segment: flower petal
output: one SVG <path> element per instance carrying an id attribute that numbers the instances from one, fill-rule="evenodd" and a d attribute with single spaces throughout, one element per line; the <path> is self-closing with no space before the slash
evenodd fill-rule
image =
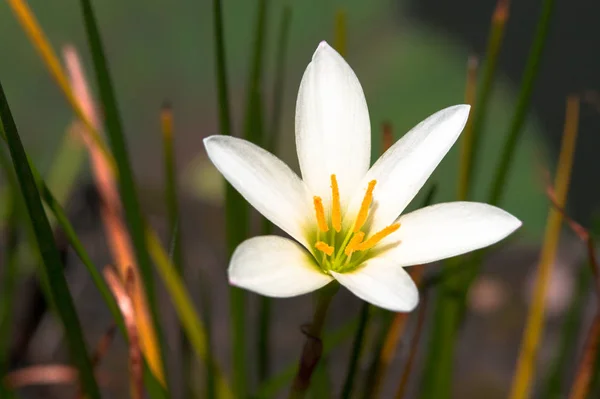
<path id="1" fill-rule="evenodd" d="M 304 245 L 308 245 L 305 238 L 307 227 L 311 222 L 312 212 L 311 198 L 306 186 L 292 170 L 274 155 L 247 141 L 229 136 L 212 136 L 203 140 L 209 157 L 216 167 L 229 182 L 251 205 L 272 222 Z"/>
<path id="2" fill-rule="evenodd" d="M 458 105 L 441 110 L 424 120 L 405 135 L 388 150 L 380 158 L 369 171 L 362 184 L 364 190 L 359 190 L 352 203 L 352 210 L 359 209 L 367 182 L 376 179 L 377 183 L 373 195 L 373 208 L 371 224 L 371 231 L 378 231 L 390 224 L 398 217 L 415 196 L 454 143 L 462 130 L 467 120 L 470 107 L 466 105 Z"/>
<path id="3" fill-rule="evenodd" d="M 358 183 L 362 180 L 370 165 L 370 123 L 367 105 L 362 88 L 352 69 L 340 55 L 325 42 L 321 42 L 303 76 L 298 95 L 296 107 L 296 143 L 299 161 L 303 179 L 311 190 L 313 195 L 321 196 L 324 200 L 331 198 L 330 175 L 336 174 L 339 186 L 342 207 L 346 206 Z"/>
<path id="4" fill-rule="evenodd" d="M 505 238 L 522 225 L 521 221 L 503 210 L 487 204 L 472 202 L 451 202 L 426 207 L 402 216 L 398 220 L 400 228 L 380 244 L 382 247 L 393 246 L 390 250 L 383 253 L 379 256 L 394 260 L 403 266 L 408 266 L 427 263 L 459 255 L 491 245 Z"/>
<path id="5" fill-rule="evenodd" d="M 249 239 L 240 244 L 233 253 L 228 272 L 230 284 L 267 296 L 274 297 L 291 297 L 311 292 L 324 286 L 334 279 L 330 276 L 323 273 L 319 270 L 312 257 L 306 250 L 292 240 L 276 236 L 263 236 Z"/>
<path id="6" fill-rule="evenodd" d="M 334 277 L 343 285 L 360 298 L 372 304 L 385 309 L 396 312 L 407 312 L 413 310 L 418 303 L 419 295 L 418 290 L 414 282 L 408 273 L 395 261 L 389 258 L 380 258 L 376 257 L 367 261 L 360 267 L 354 271 L 347 273 L 341 273 L 331 272 Z"/>

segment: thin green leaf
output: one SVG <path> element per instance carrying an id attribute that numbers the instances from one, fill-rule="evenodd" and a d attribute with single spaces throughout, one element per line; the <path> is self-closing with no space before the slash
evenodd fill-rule
<path id="1" fill-rule="evenodd" d="M 510 125 L 509 132 L 503 147 L 499 163 L 496 169 L 488 201 L 491 204 L 496 205 L 500 203 L 503 194 L 505 190 L 506 180 L 509 175 L 517 145 L 522 132 L 524 123 L 528 112 L 534 85 L 537 79 L 542 56 L 546 41 L 554 8 L 555 0 L 544 0 L 541 14 L 536 30 L 534 41 L 531 47 L 521 84 L 521 88 L 519 94 L 513 117 Z"/>
<path id="2" fill-rule="evenodd" d="M 356 373 L 365 338 L 371 305 L 367 302 L 363 302 L 359 316 L 359 323 L 357 328 L 355 337 L 346 375 L 346 378 L 343 387 L 341 398 L 347 399 L 351 396 L 356 378 Z"/>
<path id="3" fill-rule="evenodd" d="M 327 398 L 331 398 L 333 390 L 330 377 L 328 371 L 328 360 L 327 356 L 322 356 L 314 372 L 311 385 L 308 392 L 308 396 L 315 399 Z"/>
<path id="4" fill-rule="evenodd" d="M 577 351 L 577 345 L 582 326 L 581 323 L 586 301 L 592 281 L 592 276 L 591 269 L 586 263 L 580 266 L 573 294 L 562 327 L 557 351 L 551 363 L 545 385 L 543 389 L 541 397 L 548 399 L 559 399 L 565 397 L 566 393 L 564 386 L 565 377 L 570 368 L 569 364 L 569 360 Z"/>
<path id="5" fill-rule="evenodd" d="M 170 104 L 164 104 L 161 110 L 161 124 L 165 181 L 165 199 L 167 210 L 169 226 L 169 231 L 171 232 L 172 252 L 172 261 L 180 277 L 185 281 L 184 272 L 184 263 L 182 243 L 182 230 L 180 226 L 181 221 L 179 209 L 179 201 L 177 187 L 176 163 L 174 149 L 174 133 L 173 112 Z M 177 328 L 180 341 L 180 354 L 182 362 L 183 381 L 185 397 L 190 398 L 194 397 L 193 388 L 193 382 L 194 378 L 192 374 L 193 364 L 192 354 L 190 350 L 190 344 L 184 332 L 178 324 Z M 213 379 L 210 373 L 210 368 L 207 368 L 209 374 L 207 378 L 208 385 Z M 206 397 L 213 398 L 212 394 Z M 207 325 L 207 332 L 210 328 Z M 210 349 L 210 344 L 206 346 Z"/>
<path id="6" fill-rule="evenodd" d="M 3 255 L 4 264 L 0 292 L 0 376 L 6 375 L 8 368 L 9 347 L 12 335 L 13 308 L 16 284 L 17 284 L 18 253 L 17 248 L 17 205 L 18 197 L 14 191 L 11 197 L 9 207 L 9 219 L 5 229 L 5 251 Z M 0 397 L 12 398 L 13 394 L 5 385 L 0 377 Z"/>
<path id="7" fill-rule="evenodd" d="M 488 40 L 481 84 L 479 85 L 476 100 L 471 112 L 471 121 L 466 126 L 462 136 L 462 140 L 470 139 L 467 150 L 465 149 L 466 157 L 465 161 L 461 166 L 461 172 L 460 181 L 461 187 L 459 200 L 465 200 L 469 197 L 473 184 L 473 180 L 472 175 L 474 170 L 478 170 L 477 166 L 480 153 L 480 139 L 482 135 L 482 129 L 484 125 L 490 98 L 492 93 L 495 80 L 495 73 L 501 46 L 503 41 L 506 23 L 508 18 L 510 4 L 508 0 L 498 0 L 493 15 Z"/>
<path id="8" fill-rule="evenodd" d="M 53 303 L 63 324 L 71 356 L 79 372 L 79 378 L 83 390 L 91 399 L 100 399 L 100 392 L 94 376 L 93 370 L 82 333 L 82 330 L 63 271 L 63 267 L 50 224 L 46 216 L 26 154 L 21 141 L 1 84 L 0 85 L 0 116 L 3 132 L 2 136 L 6 138 L 15 171 L 27 210 L 32 223 L 36 239 L 43 261 L 41 269 L 41 274 L 49 289 Z"/>
<path id="9" fill-rule="evenodd" d="M 74 137 L 74 122 L 66 131 L 63 137 L 61 144 L 53 158 L 52 164 L 45 180 L 57 199 L 61 204 L 65 204 L 70 195 L 78 177 L 82 171 L 85 164 L 86 155 L 86 151 L 80 140 Z"/>
<path id="10" fill-rule="evenodd" d="M 289 42 L 289 36 L 292 18 L 292 7 L 287 3 L 283 9 L 277 36 L 279 40 L 277 44 L 275 72 L 275 79 L 273 88 L 272 103 L 272 116 L 269 129 L 269 134 L 266 141 L 266 149 L 274 154 L 277 151 L 280 134 L 282 110 L 284 102 L 284 96 L 286 69 L 286 64 Z"/>
<path id="11" fill-rule="evenodd" d="M 105 125 L 117 166 L 119 177 L 119 189 L 126 219 L 129 229 L 141 277 L 159 346 L 160 351 L 160 367 L 165 375 L 163 379 L 168 393 L 168 384 L 167 369 L 164 365 L 166 354 L 162 330 L 159 316 L 150 257 L 146 246 L 145 231 L 145 222 L 142 214 L 132 170 L 126 145 L 116 99 L 96 20 L 90 0 L 80 0 L 85 28 L 94 66 L 100 96 L 104 111 Z"/>

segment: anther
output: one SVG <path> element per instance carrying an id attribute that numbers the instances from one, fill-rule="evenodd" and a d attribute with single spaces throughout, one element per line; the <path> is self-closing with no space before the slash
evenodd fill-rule
<path id="1" fill-rule="evenodd" d="M 340 232 L 341 228 L 341 207 L 339 191 L 338 183 L 337 182 L 336 175 L 332 173 L 331 178 L 332 200 L 332 225 L 336 232 Z"/>
<path id="2" fill-rule="evenodd" d="M 315 243 L 315 248 L 320 251 L 325 253 L 326 255 L 330 256 L 332 255 L 334 251 L 334 247 L 330 246 L 324 242 L 320 241 L 319 241 Z"/>
<path id="3" fill-rule="evenodd" d="M 356 249 L 357 246 L 361 243 L 364 238 L 365 234 L 364 232 L 359 232 L 354 234 L 354 235 L 348 244 L 344 252 L 346 256 L 350 256 Z"/>
<path id="4" fill-rule="evenodd" d="M 373 248 L 377 244 L 383 239 L 396 231 L 400 228 L 400 223 L 395 223 L 383 229 L 372 236 L 366 241 L 356 246 L 356 250 L 362 251 L 367 250 Z"/>
<path id="5" fill-rule="evenodd" d="M 376 180 L 369 181 L 369 183 L 358 214 L 356 220 L 353 231 L 358 232 L 362 227 L 366 221 L 371 203 L 373 198 L 373 191 L 376 184 Z"/>
<path id="6" fill-rule="evenodd" d="M 325 214 L 323 205 L 321 197 L 315 196 L 313 198 L 318 228 L 323 232 L 327 232 L 329 230 L 326 219 L 325 218 Z"/>

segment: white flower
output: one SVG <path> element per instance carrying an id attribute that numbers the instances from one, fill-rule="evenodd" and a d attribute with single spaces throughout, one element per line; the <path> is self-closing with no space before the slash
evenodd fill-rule
<path id="1" fill-rule="evenodd" d="M 461 202 L 437 204 L 400 216 L 456 140 L 466 123 L 470 106 L 458 105 L 441 110 L 420 123 L 397 142 L 370 167 L 370 120 L 362 88 L 353 71 L 340 55 L 325 42 L 321 42 L 305 72 L 300 85 L 296 109 L 296 143 L 302 179 L 278 158 L 248 141 L 220 134 L 203 140 L 210 159 L 229 182 L 256 209 L 298 242 L 278 236 L 265 236 L 248 239 L 235 250 L 228 271 L 231 284 L 271 297 L 291 297 L 319 289 L 335 279 L 359 297 L 377 306 L 394 311 L 410 311 L 418 304 L 418 289 L 403 267 L 426 263 L 462 254 L 493 244 L 509 235 L 521 225 L 520 221 L 501 209 L 481 203 Z"/>

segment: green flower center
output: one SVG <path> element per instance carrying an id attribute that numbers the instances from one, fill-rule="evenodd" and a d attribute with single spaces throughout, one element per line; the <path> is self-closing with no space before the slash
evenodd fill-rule
<path id="1" fill-rule="evenodd" d="M 383 239 L 400 228 L 400 223 L 395 223 L 371 235 L 367 238 L 363 228 L 368 217 L 373 198 L 373 192 L 377 183 L 375 179 L 369 182 L 359 211 L 354 222 L 345 228 L 342 227 L 342 220 L 339 190 L 336 175 L 331 174 L 332 203 L 330 217 L 327 218 L 324 208 L 322 198 L 318 196 L 313 197 L 317 227 L 316 241 L 314 247 L 319 265 L 324 272 L 334 271 L 339 273 L 353 270 L 366 258 L 368 251 L 372 249 Z"/>

